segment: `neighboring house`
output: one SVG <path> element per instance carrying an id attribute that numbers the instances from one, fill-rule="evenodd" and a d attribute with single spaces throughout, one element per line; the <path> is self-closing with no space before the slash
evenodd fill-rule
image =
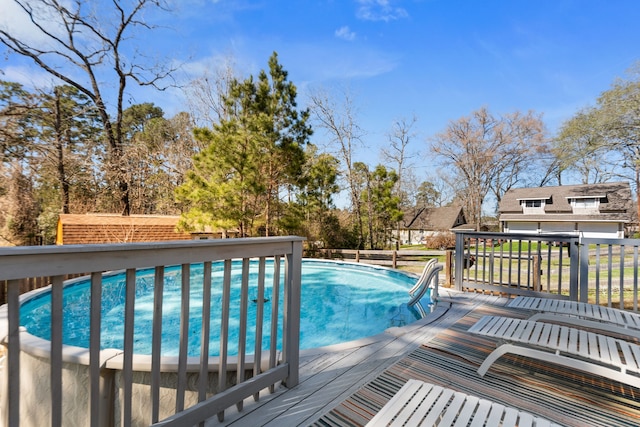
<path id="1" fill-rule="evenodd" d="M 610 183 L 511 189 L 504 194 L 499 206 L 499 219 L 503 231 L 509 233 L 576 233 L 587 237 L 610 238 L 624 238 L 627 230 L 637 217 L 629 183 L 625 182 Z"/>
<path id="2" fill-rule="evenodd" d="M 465 217 L 463 208 L 459 206 L 448 206 L 444 207 L 424 207 L 405 212 L 404 218 L 397 230 L 394 230 L 394 236 L 398 239 L 401 244 L 419 244 L 424 243 L 427 238 L 436 235 L 446 233 L 450 233 L 455 229 L 468 228 Z"/>

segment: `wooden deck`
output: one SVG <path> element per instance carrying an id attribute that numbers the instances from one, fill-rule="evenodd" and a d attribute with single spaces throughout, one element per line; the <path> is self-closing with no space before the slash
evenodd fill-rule
<path id="1" fill-rule="evenodd" d="M 469 293 L 460 293 L 444 289 L 436 310 L 425 319 L 412 325 L 394 330 L 351 346 L 338 346 L 301 354 L 300 384 L 291 390 L 281 386 L 273 394 L 263 393 L 259 401 L 246 400 L 242 412 L 227 411 L 224 423 L 211 419 L 206 426 L 359 426 L 365 424 L 409 378 L 415 378 L 498 401 L 541 416 L 566 426 L 640 426 L 640 377 L 638 388 L 627 386 L 598 377 L 513 356 L 507 356 L 495 363 L 483 379 L 475 372 L 485 356 L 495 348 L 496 341 L 468 334 L 465 330 L 484 314 L 524 316 L 526 311 L 505 308 L 508 299 Z"/>

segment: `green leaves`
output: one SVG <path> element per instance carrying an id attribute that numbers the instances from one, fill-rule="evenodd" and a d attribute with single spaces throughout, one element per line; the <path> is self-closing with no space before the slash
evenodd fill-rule
<path id="1" fill-rule="evenodd" d="M 276 225 L 285 205 L 280 196 L 292 188 L 301 186 L 305 159 L 304 149 L 312 130 L 307 124 L 308 112 L 298 112 L 295 107 L 296 87 L 287 80 L 287 73 L 279 63 L 275 51 L 269 60 L 269 72 L 261 71 L 256 80 L 251 76 L 243 81 L 233 80 L 223 100 L 230 114 L 211 129 L 198 129 L 194 135 L 207 147 L 194 160 L 194 170 L 187 176 L 187 182 L 176 192 L 178 199 L 189 206 L 189 213 L 184 216 L 198 217 L 210 225 L 234 223 L 242 235 L 255 234 L 258 227 L 262 227 L 267 235 L 279 232 Z M 296 223 L 289 217 L 286 222 L 290 224 Z"/>

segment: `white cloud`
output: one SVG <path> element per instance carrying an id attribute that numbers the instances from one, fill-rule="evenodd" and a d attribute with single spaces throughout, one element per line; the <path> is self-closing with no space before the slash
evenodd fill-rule
<path id="1" fill-rule="evenodd" d="M 35 69 L 31 67 L 21 66 L 8 66 L 0 69 L 0 79 L 7 81 L 19 83 L 29 89 L 38 88 L 49 88 L 61 83 L 59 81 L 46 72 L 38 68 Z"/>
<path id="2" fill-rule="evenodd" d="M 301 76 L 303 80 L 315 83 L 331 80 L 344 80 L 368 78 L 388 73 L 398 66 L 399 58 L 394 54 L 364 46 L 357 46 L 341 44 L 333 45 L 313 45 L 302 44 L 292 47 L 287 56 L 289 58 L 305 58 L 296 62 L 291 62 L 291 71 Z M 315 52 L 311 58 L 303 53 L 310 51 Z"/>
<path id="3" fill-rule="evenodd" d="M 406 18 L 409 16 L 407 11 L 403 8 L 392 5 L 392 0 L 356 0 L 359 5 L 357 12 L 357 18 L 370 21 L 384 21 L 386 22 Z"/>
<path id="4" fill-rule="evenodd" d="M 13 36 L 20 40 L 29 44 L 37 44 L 42 47 L 50 42 L 50 38 L 37 29 L 30 20 L 26 12 L 12 0 L 0 0 L 0 28 L 8 32 Z M 51 15 L 51 9 L 48 9 L 37 3 L 38 2 L 27 2 L 27 6 L 32 7 L 34 15 L 39 22 L 48 23 L 47 30 L 55 33 L 60 25 L 57 19 Z M 62 1 L 60 5 L 71 7 L 67 1 Z"/>
<path id="5" fill-rule="evenodd" d="M 347 26 L 343 26 L 335 31 L 335 36 L 341 39 L 348 40 L 346 41 L 351 41 L 355 40 L 356 36 L 356 33 L 350 30 L 351 29 Z"/>

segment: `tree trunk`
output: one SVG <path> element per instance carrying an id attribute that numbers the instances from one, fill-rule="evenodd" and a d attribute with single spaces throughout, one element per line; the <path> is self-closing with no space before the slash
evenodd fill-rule
<path id="1" fill-rule="evenodd" d="M 55 130 L 56 138 L 55 145 L 57 153 L 57 172 L 61 195 L 61 211 L 64 215 L 70 213 L 69 204 L 70 204 L 69 187 L 68 180 L 67 182 L 64 161 L 64 146 L 63 142 L 64 136 L 62 129 L 62 113 L 60 103 L 60 95 L 56 89 L 55 98 Z"/>

